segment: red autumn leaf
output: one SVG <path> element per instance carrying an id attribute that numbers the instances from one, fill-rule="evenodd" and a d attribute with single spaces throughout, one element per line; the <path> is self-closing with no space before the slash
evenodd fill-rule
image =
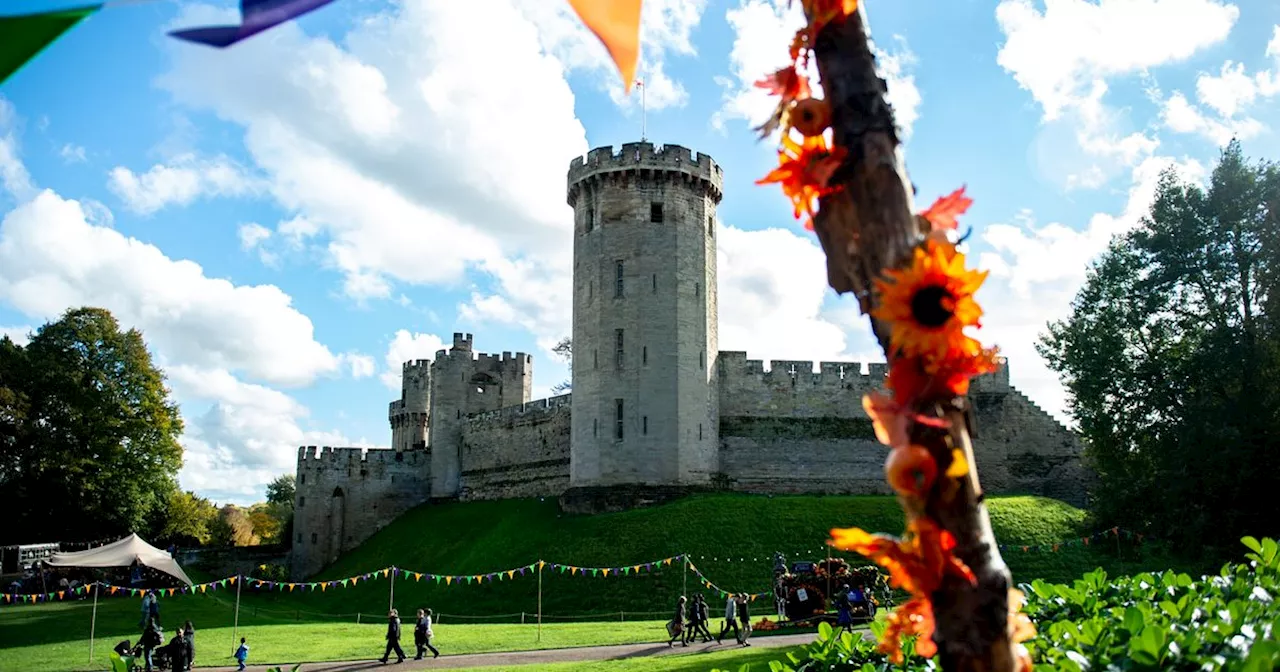
<path id="1" fill-rule="evenodd" d="M 965 196 L 965 187 L 964 186 L 946 196 L 938 198 L 921 216 L 930 222 L 934 230 L 953 229 L 958 228 L 957 216 L 964 213 L 972 205 L 973 200 Z"/>

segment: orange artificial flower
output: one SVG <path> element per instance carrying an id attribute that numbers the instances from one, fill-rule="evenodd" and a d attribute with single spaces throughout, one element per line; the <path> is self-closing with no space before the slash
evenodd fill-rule
<path id="1" fill-rule="evenodd" d="M 798 72 L 793 64 L 779 70 L 767 77 L 756 82 L 754 86 L 768 90 L 770 94 L 780 96 L 781 99 L 769 119 L 757 129 L 761 136 L 767 136 L 780 127 L 785 128 L 789 126 L 788 117 L 793 104 L 798 100 L 807 98 L 811 95 L 808 78 Z"/>
<path id="2" fill-rule="evenodd" d="M 873 391 L 863 396 L 863 408 L 872 421 L 877 440 L 891 447 L 908 445 L 911 422 L 918 423 L 944 429 L 948 427 L 948 421 L 942 418 L 932 417 L 912 412 L 891 397 L 877 391 Z"/>
<path id="3" fill-rule="evenodd" d="M 962 332 L 966 326 L 979 326 L 983 311 L 972 295 L 986 279 L 987 271 L 967 271 L 964 266 L 965 256 L 955 251 L 954 245 L 930 240 L 915 250 L 911 265 L 906 269 L 886 271 L 887 279 L 876 279 L 875 283 L 880 296 L 880 305 L 871 313 L 875 317 L 891 324 L 891 345 L 904 357 L 921 356 L 927 361 L 942 359 L 952 350 L 972 352 L 977 344 Z"/>
<path id="4" fill-rule="evenodd" d="M 957 216 L 964 213 L 972 205 L 973 200 L 965 195 L 965 187 L 964 186 L 946 196 L 938 198 L 931 206 L 919 215 L 930 223 L 934 231 L 941 230 L 954 230 L 958 228 Z"/>
<path id="5" fill-rule="evenodd" d="M 976 583 L 976 578 L 968 567 L 951 553 L 956 544 L 953 536 L 928 519 L 916 518 L 909 523 L 907 538 L 900 540 L 890 536 L 870 534 L 858 528 L 833 529 L 828 544 L 836 548 L 861 554 L 889 571 L 891 585 L 901 588 L 915 595 L 927 596 L 936 590 L 946 573 L 951 573 Z"/>
<path id="6" fill-rule="evenodd" d="M 791 57 L 793 61 L 798 60 L 801 54 L 811 48 L 819 32 L 827 25 L 841 20 L 857 11 L 858 4 L 857 0 L 801 0 L 801 4 L 808 19 L 808 24 L 797 32 L 791 47 Z"/>
<path id="7" fill-rule="evenodd" d="M 878 644 L 878 650 L 888 656 L 890 662 L 896 665 L 904 663 L 904 656 L 901 646 L 901 639 L 906 636 L 915 636 L 915 652 L 925 658 L 931 658 L 938 652 L 933 637 L 936 626 L 931 602 L 923 596 L 916 596 L 900 606 L 888 615 L 882 641 Z"/>
<path id="8" fill-rule="evenodd" d="M 805 137 L 802 142 L 797 142 L 788 133 L 782 136 L 782 147 L 779 151 L 779 167 L 758 181 L 757 185 L 780 183 L 785 194 L 793 203 L 797 220 L 803 212 L 808 215 L 805 228 L 812 230 L 812 219 L 815 214 L 814 202 L 818 197 L 835 192 L 836 188 L 828 187 L 828 181 L 845 156 L 845 151 L 842 147 L 829 148 L 823 136 Z"/>
<path id="9" fill-rule="evenodd" d="M 938 468 L 937 463 L 926 448 L 913 444 L 895 447 L 889 452 L 884 465 L 887 483 L 901 496 L 921 498 L 932 486 L 937 476 Z"/>
<path id="10" fill-rule="evenodd" d="M 1008 632 L 1010 640 L 1014 643 L 1014 653 L 1017 660 L 1017 672 L 1031 672 L 1033 668 L 1033 662 L 1029 652 L 1022 642 L 1035 637 L 1037 633 L 1034 625 L 1026 614 L 1021 612 L 1021 608 L 1025 603 L 1025 595 L 1019 590 L 1015 588 L 1010 588 L 1008 594 Z"/>
<path id="11" fill-rule="evenodd" d="M 928 400 L 957 397 L 967 394 L 972 377 L 993 372 L 999 368 L 998 348 L 983 348 L 976 340 L 967 339 L 964 343 L 964 349 L 950 351 L 940 359 L 928 361 L 917 358 L 897 358 L 890 364 L 887 385 L 892 392 L 895 402 L 903 406 L 909 406 L 922 399 Z"/>

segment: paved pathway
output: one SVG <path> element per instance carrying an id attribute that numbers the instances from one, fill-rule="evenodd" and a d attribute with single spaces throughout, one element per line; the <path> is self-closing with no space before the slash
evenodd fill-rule
<path id="1" fill-rule="evenodd" d="M 485 666 L 508 666 L 620 659 L 681 653 L 707 652 L 739 648 L 731 640 L 719 646 L 714 643 L 669 647 L 661 643 L 636 644 L 511 652 L 452 655 L 442 655 L 439 659 L 416 661 L 410 657 L 402 664 L 382 664 L 376 660 L 314 663 L 305 663 L 299 672 L 354 672 L 366 670 L 384 669 L 388 672 L 407 672 L 413 670 L 435 670 Z M 787 635 L 759 636 L 751 640 L 752 648 L 769 648 L 809 644 L 817 636 L 813 633 Z M 197 668 L 198 672 L 227 672 L 237 669 L 233 667 Z M 253 672 L 264 672 L 275 665 L 250 665 L 246 669 Z M 282 666 L 286 672 L 291 668 L 292 664 Z"/>

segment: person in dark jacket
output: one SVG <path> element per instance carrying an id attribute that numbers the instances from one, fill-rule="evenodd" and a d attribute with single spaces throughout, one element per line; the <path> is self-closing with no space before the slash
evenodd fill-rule
<path id="1" fill-rule="evenodd" d="M 745 593 L 740 593 L 738 597 L 737 605 L 737 613 L 741 629 L 740 641 L 743 647 L 750 646 L 748 639 L 751 633 L 750 619 L 748 606 L 749 598 Z"/>
<path id="2" fill-rule="evenodd" d="M 146 626 L 140 639 L 140 643 L 143 649 L 143 656 L 146 672 L 151 672 L 153 668 L 152 663 L 154 649 L 162 645 L 163 641 L 162 631 L 158 623 L 154 619 L 148 618 Z"/>
<path id="3" fill-rule="evenodd" d="M 185 647 L 185 657 L 188 671 L 194 667 L 194 657 L 195 653 L 194 636 L 194 627 L 191 621 L 188 619 L 183 627 L 183 635 Z"/>
<path id="4" fill-rule="evenodd" d="M 421 660 L 424 656 L 424 650 L 429 649 L 433 654 L 433 658 L 439 657 L 439 651 L 432 646 L 431 641 L 433 636 L 432 623 L 432 613 L 430 609 L 419 609 L 417 613 L 417 621 L 414 633 L 415 637 L 416 653 L 415 660 Z"/>
<path id="5" fill-rule="evenodd" d="M 401 635 L 401 624 L 397 610 L 391 608 L 388 618 L 388 627 L 386 635 L 386 648 L 383 656 L 379 662 L 386 664 L 392 651 L 396 653 L 398 657 L 397 663 L 401 663 L 407 658 L 399 642 Z"/>
<path id="6" fill-rule="evenodd" d="M 172 672 L 186 672 L 187 668 L 186 644 L 183 629 L 179 628 L 168 645 L 168 653 L 170 660 L 170 668 Z"/>

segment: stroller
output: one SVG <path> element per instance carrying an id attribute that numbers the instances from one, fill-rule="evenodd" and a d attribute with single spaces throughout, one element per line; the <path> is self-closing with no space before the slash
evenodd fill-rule
<path id="1" fill-rule="evenodd" d="M 140 642 L 130 647 L 129 640 L 122 640 L 112 651 L 121 661 L 120 667 L 113 661 L 113 671 L 119 669 L 126 672 L 145 669 L 144 647 Z M 171 668 L 171 662 L 170 645 L 166 644 L 152 649 L 152 670 L 167 670 Z"/>

